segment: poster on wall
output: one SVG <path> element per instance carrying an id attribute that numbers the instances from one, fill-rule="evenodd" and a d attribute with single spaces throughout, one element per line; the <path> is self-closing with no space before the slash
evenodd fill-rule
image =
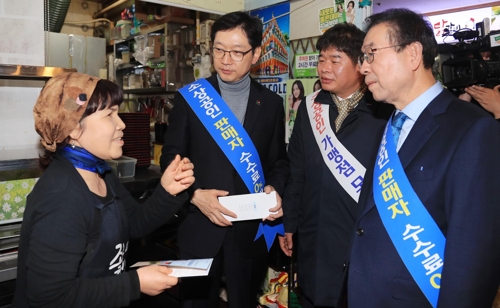
<path id="1" fill-rule="evenodd" d="M 317 52 L 312 53 L 300 54 L 295 54 L 295 62 L 293 70 L 293 76 L 297 78 L 306 77 L 314 77 L 318 76 L 317 71 L 317 67 L 319 55 Z"/>
<path id="2" fill-rule="evenodd" d="M 291 21 L 290 35 L 290 39 L 294 40 L 311 37 L 318 36 L 333 26 L 338 23 L 347 22 L 355 24 L 358 28 L 363 29 L 363 20 L 372 14 L 373 4 L 373 0 L 318 0 L 314 1 L 304 0 L 297 0 L 290 3 L 290 17 Z M 305 22 L 293 22 L 296 20 Z"/>
<path id="3" fill-rule="evenodd" d="M 459 41 L 454 39 L 453 34 L 458 31 L 462 31 L 465 29 L 476 29 L 476 24 L 482 21 L 486 18 L 490 18 L 490 30 L 500 30 L 500 18 L 497 17 L 499 12 L 500 7 L 486 7 L 478 9 L 428 16 L 429 21 L 433 28 L 435 37 L 438 44 L 445 44 L 456 43 Z"/>
<path id="4" fill-rule="evenodd" d="M 263 23 L 263 35 L 261 56 L 259 60 L 251 69 L 250 73 L 253 78 L 274 92 L 280 95 L 285 102 L 286 87 L 286 83 L 289 73 L 289 23 L 290 25 L 289 17 L 290 7 L 289 3 L 284 3 L 250 12 L 250 15 L 260 18 Z"/>
<path id="5" fill-rule="evenodd" d="M 286 85 L 287 90 L 286 95 L 287 98 L 285 103 L 286 125 L 286 142 L 288 143 L 291 136 L 296 118 L 298 108 L 303 98 L 309 94 L 320 89 L 321 85 L 319 79 L 291 79 L 287 80 Z"/>

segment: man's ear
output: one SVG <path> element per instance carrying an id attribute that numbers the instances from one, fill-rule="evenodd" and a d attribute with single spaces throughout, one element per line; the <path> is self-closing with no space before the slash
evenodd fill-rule
<path id="1" fill-rule="evenodd" d="M 254 49 L 253 54 L 252 64 L 256 64 L 259 59 L 261 55 L 261 47 L 259 46 Z"/>
<path id="2" fill-rule="evenodd" d="M 410 59 L 410 63 L 412 70 L 416 70 L 421 66 L 423 66 L 423 47 L 421 43 L 419 42 L 414 42 L 407 46 L 407 50 L 409 54 Z"/>
<path id="3" fill-rule="evenodd" d="M 80 123 L 77 123 L 77 125 L 74 130 L 70 133 L 69 137 L 74 140 L 78 140 L 83 132 L 82 128 Z"/>

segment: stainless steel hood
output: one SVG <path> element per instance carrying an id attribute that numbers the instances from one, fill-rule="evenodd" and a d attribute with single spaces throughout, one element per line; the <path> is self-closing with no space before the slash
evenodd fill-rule
<path id="1" fill-rule="evenodd" d="M 46 80 L 52 77 L 62 73 L 69 72 L 76 72 L 77 70 L 73 68 L 73 69 L 57 67 L 36 66 L 16 65 L 12 65 L 0 64 L 0 79 L 13 79 L 36 80 Z"/>

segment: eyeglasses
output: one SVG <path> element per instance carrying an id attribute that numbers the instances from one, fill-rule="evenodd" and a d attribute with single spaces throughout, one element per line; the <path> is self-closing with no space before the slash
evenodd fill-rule
<path id="1" fill-rule="evenodd" d="M 408 44 L 401 44 L 397 45 L 394 45 L 385 47 L 377 48 L 366 47 L 363 54 L 359 56 L 358 61 L 361 66 L 364 62 L 365 61 L 369 64 L 373 62 L 374 60 L 374 53 L 375 55 L 376 51 L 386 49 L 395 47 L 399 47 L 407 45 Z"/>
<path id="2" fill-rule="evenodd" d="M 245 52 L 232 50 L 228 51 L 219 48 L 213 47 L 212 52 L 215 58 L 220 59 L 224 57 L 226 52 L 229 53 L 230 56 L 232 60 L 239 62 L 243 60 L 244 56 L 248 53 L 254 49 L 252 48 Z"/>

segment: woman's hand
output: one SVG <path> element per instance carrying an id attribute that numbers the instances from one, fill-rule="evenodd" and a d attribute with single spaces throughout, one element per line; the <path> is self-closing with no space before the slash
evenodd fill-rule
<path id="1" fill-rule="evenodd" d="M 153 265 L 142 267 L 137 270 L 140 284 L 140 291 L 145 294 L 152 296 L 155 296 L 170 288 L 178 283 L 178 278 L 169 275 L 173 271 L 165 266 Z"/>
<path id="2" fill-rule="evenodd" d="M 172 195 L 176 195 L 183 191 L 189 187 L 194 183 L 194 166 L 187 157 L 181 160 L 180 156 L 176 155 L 175 159 L 172 161 L 165 171 L 161 179 L 161 184 L 166 191 Z"/>

